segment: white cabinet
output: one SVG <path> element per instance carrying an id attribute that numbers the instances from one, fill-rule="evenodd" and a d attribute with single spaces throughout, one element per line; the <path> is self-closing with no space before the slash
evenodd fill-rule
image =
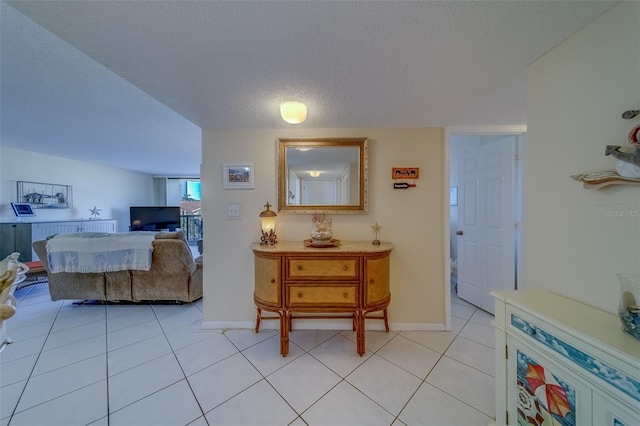
<path id="1" fill-rule="evenodd" d="M 640 342 L 623 333 L 617 316 L 546 291 L 528 292 L 492 292 L 495 298 L 496 368 L 496 425 L 532 424 L 622 426 L 640 425 Z"/>
<path id="2" fill-rule="evenodd" d="M 52 235 L 64 233 L 91 232 L 115 233 L 117 230 L 117 220 L 111 219 L 106 219 L 102 220 L 88 220 L 70 221 L 48 222 L 42 222 L 32 223 L 32 228 L 31 232 L 32 238 L 32 242 L 43 240 Z M 36 254 L 32 249 L 32 260 L 39 260 Z"/>

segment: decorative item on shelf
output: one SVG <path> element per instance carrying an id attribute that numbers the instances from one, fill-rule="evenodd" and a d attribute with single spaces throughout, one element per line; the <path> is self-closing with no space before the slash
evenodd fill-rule
<path id="1" fill-rule="evenodd" d="M 372 229 L 375 235 L 375 239 L 372 242 L 373 245 L 380 245 L 381 242 L 378 239 L 378 234 L 380 231 L 382 227 L 376 222 L 375 225 L 371 226 Z"/>
<path id="2" fill-rule="evenodd" d="M 333 235 L 332 228 L 332 222 L 330 217 L 327 217 L 325 213 L 315 213 L 312 218 L 312 222 L 311 235 L 312 243 L 316 245 L 325 245 L 330 243 L 332 239 Z"/>
<path id="3" fill-rule="evenodd" d="M 276 213 L 270 210 L 271 205 L 268 201 L 264 206 L 267 210 L 262 211 L 259 216 L 261 220 L 261 234 L 260 245 L 272 245 L 277 244 L 277 236 L 275 232 L 276 218 Z"/>
<path id="4" fill-rule="evenodd" d="M 299 124 L 305 121 L 307 114 L 307 107 L 304 103 L 295 101 L 289 101 L 283 102 L 280 106 L 280 112 L 282 119 L 286 122 L 290 124 Z"/>
<path id="5" fill-rule="evenodd" d="M 640 274 L 634 273 L 622 273 L 617 275 L 621 288 L 621 295 L 618 312 L 620 320 L 622 324 L 622 330 L 632 337 L 640 340 Z"/>
<path id="6" fill-rule="evenodd" d="M 575 180 L 583 182 L 584 189 L 599 189 L 611 185 L 636 185 L 640 184 L 640 125 L 636 125 L 629 133 L 628 138 L 631 147 L 626 147 L 611 145 L 607 145 L 605 151 L 605 156 L 611 156 L 617 159 L 615 171 L 611 170 L 585 174 L 574 175 L 570 176 Z M 622 113 L 622 118 L 627 119 L 631 119 L 640 113 L 640 111 L 630 110 Z"/>
<path id="7" fill-rule="evenodd" d="M 396 189 L 404 189 L 416 187 L 415 180 L 419 178 L 419 168 L 415 167 L 409 168 L 397 168 L 393 167 L 392 170 L 392 179 L 396 180 L 400 179 L 404 180 L 411 179 L 412 181 L 411 183 L 407 182 L 394 182 L 393 186 L 395 190 Z"/>
<path id="8" fill-rule="evenodd" d="M 90 219 L 95 219 L 99 216 L 100 216 L 101 209 L 98 209 L 97 206 L 94 206 L 94 208 L 89 210 L 91 214 L 90 215 Z"/>

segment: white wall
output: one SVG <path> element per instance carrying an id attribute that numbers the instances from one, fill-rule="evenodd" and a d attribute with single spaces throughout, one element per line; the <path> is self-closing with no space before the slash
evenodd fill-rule
<path id="1" fill-rule="evenodd" d="M 89 218 L 90 214 L 89 210 L 95 206 L 101 209 L 100 219 L 117 219 L 120 233 L 128 231 L 129 221 L 129 205 L 152 205 L 153 197 L 153 187 L 151 175 L 126 171 L 119 169 L 22 150 L 0 145 L 0 221 L 13 221 L 15 217 L 9 203 L 17 200 L 17 181 L 25 181 L 71 185 L 73 193 L 73 209 L 35 209 L 36 217 L 29 219 L 33 221 L 66 220 L 84 218 Z"/>
<path id="2" fill-rule="evenodd" d="M 524 176 L 524 289 L 548 289 L 610 312 L 616 312 L 620 292 L 615 273 L 638 271 L 640 264 L 640 187 L 617 186 L 599 190 L 584 190 L 581 183 L 572 180 L 569 175 L 615 169 L 616 160 L 604 155 L 606 144 L 627 146 L 627 135 L 632 128 L 640 123 L 640 116 L 628 121 L 619 118 L 626 109 L 640 109 L 640 2 L 620 2 L 598 19 L 537 60 L 529 67 L 527 152 Z"/>
<path id="3" fill-rule="evenodd" d="M 369 213 L 365 215 L 332 215 L 335 237 L 344 241 L 352 240 L 371 241 L 374 237 L 371 227 L 377 222 L 383 227 L 378 239 L 396 244 L 391 256 L 391 302 L 389 310 L 390 323 L 397 328 L 443 328 L 445 321 L 444 231 L 443 203 L 448 194 L 443 194 L 444 152 L 444 131 L 440 128 L 417 129 L 327 129 L 257 130 L 204 130 L 202 179 L 205 265 L 204 272 L 204 320 L 206 326 L 252 326 L 255 320 L 255 307 L 253 303 L 254 261 L 249 245 L 258 240 L 260 225 L 258 216 L 266 202 L 277 205 L 276 139 L 280 137 L 369 137 Z M 224 190 L 222 186 L 222 166 L 223 162 L 255 162 L 255 189 Z M 277 231 L 279 240 L 302 240 L 309 237 L 311 219 L 309 215 L 277 214 Z M 391 167 L 417 167 L 421 169 L 416 189 L 393 189 Z M 227 203 L 238 203 L 241 210 L 241 219 L 226 219 Z"/>

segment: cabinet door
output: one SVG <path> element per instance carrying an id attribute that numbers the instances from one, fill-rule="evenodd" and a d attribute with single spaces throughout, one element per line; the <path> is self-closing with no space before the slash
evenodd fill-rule
<path id="1" fill-rule="evenodd" d="M 116 220 L 102 220 L 98 221 L 83 221 L 81 225 L 81 232 L 91 232 L 116 233 Z"/>
<path id="2" fill-rule="evenodd" d="M 607 396 L 596 391 L 594 391 L 593 400 L 593 424 L 601 426 L 632 426 L 640 424 L 640 413 L 632 410 L 631 408 L 618 402 Z"/>
<path id="3" fill-rule="evenodd" d="M 509 335 L 507 339 L 508 350 L 507 405 L 509 424 L 534 425 L 549 424 L 566 426 L 587 425 L 592 424 L 591 411 L 591 392 L 590 387 L 573 373 L 561 366 L 530 346 Z"/>
<path id="4" fill-rule="evenodd" d="M 20 254 L 19 261 L 23 262 L 32 261 L 31 234 L 31 224 L 25 223 L 13 223 L 11 224 L 0 224 L 0 259 L 2 259 L 14 252 L 19 252 Z"/>
<path id="5" fill-rule="evenodd" d="M 389 255 L 381 258 L 365 258 L 365 277 L 364 281 L 365 289 L 364 296 L 365 298 L 364 303 L 365 307 L 370 307 L 381 303 L 382 302 L 388 302 L 390 298 L 389 283 Z"/>
<path id="6" fill-rule="evenodd" d="M 62 222 L 40 223 L 34 223 L 33 226 L 32 236 L 34 241 L 43 240 L 52 235 L 64 233 L 72 233 L 79 232 L 80 227 L 82 223 L 75 221 L 71 221 L 69 222 Z"/>
<path id="7" fill-rule="evenodd" d="M 261 304 L 273 307 L 281 307 L 282 303 L 282 295 L 280 278 L 281 276 L 281 263 L 280 258 L 271 258 L 255 255 L 255 281 L 254 298 L 255 302 Z"/>

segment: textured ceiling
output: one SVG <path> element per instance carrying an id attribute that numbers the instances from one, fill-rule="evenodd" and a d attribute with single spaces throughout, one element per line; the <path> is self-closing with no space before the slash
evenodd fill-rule
<path id="1" fill-rule="evenodd" d="M 526 66 L 612 6 L 613 1 L 438 1 L 416 2 L 394 1 L 277 1 L 10 1 L 2 4 L 1 72 L 2 144 L 103 163 L 118 167 L 162 175 L 198 175 L 200 160 L 201 128 L 291 128 L 278 116 L 278 105 L 282 100 L 298 99 L 308 104 L 309 115 L 300 128 L 392 127 L 526 124 Z"/>

